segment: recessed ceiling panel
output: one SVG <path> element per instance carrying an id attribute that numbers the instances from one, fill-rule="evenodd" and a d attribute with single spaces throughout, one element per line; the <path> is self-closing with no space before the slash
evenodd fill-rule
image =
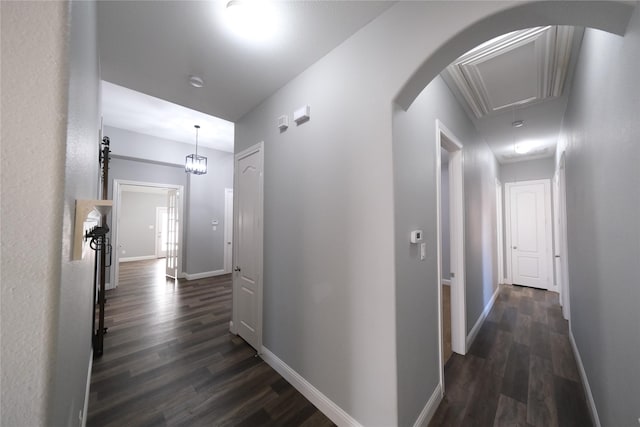
<path id="1" fill-rule="evenodd" d="M 526 43 L 502 54 L 490 57 L 476 65 L 483 88 L 486 93 L 489 109 L 495 111 L 515 105 L 522 104 L 535 100 L 538 96 L 538 69 L 534 43 Z"/>
<path id="2" fill-rule="evenodd" d="M 455 85 L 477 119 L 516 106 L 522 106 L 540 102 L 561 96 L 568 69 L 574 28 L 565 26 L 549 26 L 517 31 L 491 40 L 464 54 L 450 65 L 444 72 L 446 79 Z"/>

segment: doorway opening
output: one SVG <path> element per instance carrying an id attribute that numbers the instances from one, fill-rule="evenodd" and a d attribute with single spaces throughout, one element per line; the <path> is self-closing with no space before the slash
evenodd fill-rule
<path id="1" fill-rule="evenodd" d="M 464 206 L 463 183 L 463 146 L 451 131 L 440 121 L 436 119 L 436 152 L 440 154 L 436 156 L 437 219 L 438 273 L 438 295 L 440 315 L 440 368 L 441 383 L 444 388 L 444 366 L 451 353 L 445 351 L 449 346 L 445 341 L 450 333 L 450 351 L 463 355 L 466 353 L 466 313 L 465 290 L 464 241 Z M 445 299 L 444 295 L 447 290 L 449 302 L 445 315 Z M 443 170 L 447 171 L 443 181 Z M 447 160 L 443 168 L 443 159 Z"/>
<path id="2" fill-rule="evenodd" d="M 183 187 L 179 185 L 121 180 L 115 179 L 113 188 L 114 202 L 111 222 L 114 242 L 113 247 L 108 290 L 117 288 L 120 271 L 120 263 L 164 258 L 166 275 L 172 278 L 178 278 L 182 271 L 183 209 Z"/>

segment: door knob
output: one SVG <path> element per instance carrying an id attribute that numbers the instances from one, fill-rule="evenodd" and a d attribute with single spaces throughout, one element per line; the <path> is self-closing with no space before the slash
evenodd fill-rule
<path id="1" fill-rule="evenodd" d="M 234 271 L 239 272 L 241 271 L 241 268 L 239 267 L 235 267 Z"/>
<path id="2" fill-rule="evenodd" d="M 516 248 L 517 250 L 517 246 L 513 246 L 514 251 Z"/>

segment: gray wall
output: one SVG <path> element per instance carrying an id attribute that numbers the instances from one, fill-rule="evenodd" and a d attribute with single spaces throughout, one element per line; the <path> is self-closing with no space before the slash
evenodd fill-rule
<path id="1" fill-rule="evenodd" d="M 515 182 L 531 180 L 546 179 L 552 179 L 555 171 L 555 162 L 553 157 L 510 163 L 500 165 L 500 179 L 503 184 L 507 182 Z"/>
<path id="2" fill-rule="evenodd" d="M 423 91 L 407 112 L 395 110 L 393 125 L 393 156 L 395 176 L 396 317 L 397 337 L 399 425 L 412 425 L 439 382 L 438 305 L 436 222 L 436 200 L 435 157 L 442 154 L 435 144 L 435 122 L 438 118 L 463 144 L 465 211 L 465 245 L 467 332 L 474 325 L 497 286 L 495 199 L 495 179 L 498 167 L 495 158 L 441 78 L 437 77 Z M 427 259 L 420 262 L 418 246 L 408 243 L 409 232 L 417 228 L 424 230 L 427 244 Z"/>
<path id="3" fill-rule="evenodd" d="M 79 412 L 83 409 L 91 350 L 92 332 L 91 327 L 94 314 L 93 293 L 93 255 L 81 261 L 71 261 L 75 215 L 75 200 L 80 199 L 97 199 L 99 168 L 97 159 L 99 146 L 99 72 L 97 54 L 97 38 L 95 34 L 96 16 L 95 2 L 72 2 L 71 7 L 69 96 L 65 174 L 64 208 L 62 218 L 62 241 L 60 249 L 62 260 L 53 384 L 51 391 L 51 417 L 47 425 L 80 425 Z"/>
<path id="4" fill-rule="evenodd" d="M 112 127 L 105 126 L 104 134 L 110 137 L 114 159 L 110 178 L 179 185 L 185 186 L 184 224 L 185 230 L 183 254 L 183 271 L 192 274 L 222 270 L 224 266 L 224 188 L 233 188 L 233 154 L 199 146 L 199 153 L 208 157 L 208 174 L 198 176 L 184 173 L 184 157 L 194 151 L 194 146 Z M 219 223 L 216 230 L 212 229 L 211 222 L 215 218 Z"/>
<path id="5" fill-rule="evenodd" d="M 149 193 L 124 191 L 121 197 L 121 207 L 119 242 L 121 254 L 121 258 L 149 256 L 155 256 L 157 235 L 156 222 L 157 207 L 167 207 L 167 198 L 166 194 Z"/>
<path id="6" fill-rule="evenodd" d="M 640 141 L 640 87 L 637 80 L 640 75 L 640 10 L 636 8 L 624 38 L 590 29 L 586 31 L 564 122 L 561 150 L 566 145 L 566 167 L 571 326 L 603 426 L 636 426 L 640 415 L 640 325 L 638 265 L 640 260 Z"/>

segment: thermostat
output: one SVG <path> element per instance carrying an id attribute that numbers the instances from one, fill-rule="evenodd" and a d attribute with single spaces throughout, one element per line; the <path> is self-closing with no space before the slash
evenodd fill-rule
<path id="1" fill-rule="evenodd" d="M 423 231 L 421 230 L 413 230 L 415 231 L 411 231 L 410 238 L 410 242 L 413 243 L 417 243 L 422 241 L 423 237 Z"/>

